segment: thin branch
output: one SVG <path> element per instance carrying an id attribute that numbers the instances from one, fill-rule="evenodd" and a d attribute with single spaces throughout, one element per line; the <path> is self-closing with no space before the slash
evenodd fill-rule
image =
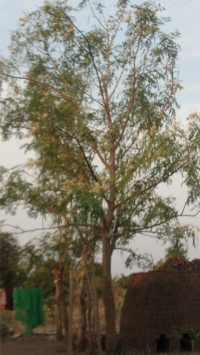
<path id="1" fill-rule="evenodd" d="M 52 86 L 52 85 L 45 82 L 42 82 L 38 80 L 28 77 L 23 77 L 12 75 L 5 73 L 1 72 L 1 74 L 7 77 L 13 78 L 16 79 L 24 80 L 32 82 L 34 82 L 43 86 L 45 86 L 53 90 L 54 91 L 56 91 L 60 96 L 66 100 L 69 100 L 69 96 L 66 96 L 59 90 L 54 86 Z M 70 95 L 70 99 L 73 103 L 74 98 Z"/>
<path id="2" fill-rule="evenodd" d="M 63 230 L 67 227 L 63 226 L 51 227 L 46 227 L 31 229 L 25 230 L 19 227 L 20 226 L 15 226 L 8 224 L 0 224 L 0 227 L 10 227 L 19 230 L 19 232 L 13 232 L 16 234 L 23 234 L 31 232 L 43 231 L 48 230 Z M 82 224 L 78 226 L 80 227 L 96 227 L 92 224 L 86 223 L 87 224 Z M 77 227 L 75 223 L 71 223 L 67 225 L 69 226 L 74 227 Z"/>
<path id="3" fill-rule="evenodd" d="M 132 89 L 129 105 L 128 107 L 126 116 L 124 124 L 121 132 L 117 141 L 115 145 L 115 150 L 116 150 L 120 143 L 125 131 L 127 125 L 130 117 L 131 110 L 133 106 L 135 98 L 135 93 L 136 75 L 136 58 L 140 47 L 141 37 L 142 36 L 139 36 L 138 41 L 138 43 L 136 51 L 134 57 L 134 64 L 133 69 L 134 73 Z"/>
<path id="4" fill-rule="evenodd" d="M 117 80 L 115 86 L 113 90 L 109 96 L 109 101 L 110 101 L 116 90 L 121 79 L 125 69 L 127 62 L 126 62 Z"/>
<path id="5" fill-rule="evenodd" d="M 90 0 L 89 1 L 89 5 L 93 14 L 93 15 L 99 23 L 104 29 L 106 32 L 106 28 L 99 19 L 96 15 L 92 6 Z"/>
<path id="6" fill-rule="evenodd" d="M 190 197 L 188 197 L 184 205 L 181 213 L 183 214 L 187 205 L 189 198 Z"/>
<path id="7" fill-rule="evenodd" d="M 137 194 L 136 192 L 132 195 L 127 198 L 121 203 L 116 204 L 115 207 L 116 209 L 119 205 L 120 206 L 126 202 L 127 202 L 134 197 L 136 197 L 152 189 L 154 189 L 162 182 L 166 180 L 170 177 L 172 176 L 182 168 L 188 163 L 188 159 L 187 161 L 185 161 L 181 164 L 175 169 L 168 174 L 164 176 L 157 181 L 153 184 L 152 184 L 141 191 L 140 190 Z"/>

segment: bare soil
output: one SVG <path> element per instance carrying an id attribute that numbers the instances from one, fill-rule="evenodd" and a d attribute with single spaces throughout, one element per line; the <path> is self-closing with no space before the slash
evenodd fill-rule
<path id="1" fill-rule="evenodd" d="M 67 354 L 65 342 L 61 341 L 57 341 L 53 335 L 35 335 L 30 336 L 21 336 L 14 338 L 8 336 L 1 339 L 0 350 L 0 355 L 58 355 Z M 137 351 L 126 352 L 126 355 L 157 355 L 150 352 L 146 352 L 140 353 Z M 182 352 L 180 353 L 173 353 L 173 355 L 193 355 L 189 352 Z M 159 355 L 169 355 L 169 353 L 159 353 Z M 195 352 L 195 355 L 200 355 L 200 352 Z M 78 353 L 75 355 L 84 355 L 84 353 Z M 95 350 L 94 353 L 95 355 Z"/>
<path id="2" fill-rule="evenodd" d="M 62 341 L 56 341 L 55 331 L 56 329 L 54 321 L 54 317 L 46 316 L 46 325 L 43 327 L 38 327 L 33 330 L 33 335 L 29 336 L 23 335 L 24 331 L 24 326 L 22 323 L 15 320 L 13 311 L 0 311 L 0 318 L 1 322 L 2 322 L 8 326 L 9 330 L 7 336 L 0 338 L 0 355 L 58 355 L 67 354 L 66 344 Z M 138 350 L 133 351 L 126 351 L 126 355 L 158 355 L 148 350 L 143 352 L 139 352 Z M 186 353 L 182 352 L 180 353 L 173 353 L 173 355 L 194 355 L 189 352 Z M 87 355 L 87 353 L 75 353 L 72 355 Z M 102 330 L 104 328 L 103 319 L 103 315 L 101 320 L 102 322 Z M 163 353 L 159 353 L 159 355 L 169 355 L 169 353 Z M 195 355 L 200 355 L 200 352 L 195 351 Z M 94 349 L 94 355 L 95 355 L 96 351 Z M 105 355 L 104 351 L 102 355 Z"/>
<path id="3" fill-rule="evenodd" d="M 1 355 L 46 355 L 44 354 L 53 355 L 62 354 L 66 353 L 66 346 L 64 342 L 60 342 L 56 341 L 55 336 L 35 335 L 30 336 L 21 336 L 17 338 L 12 338 L 8 337 L 1 339 L 1 346 L 0 350 Z"/>

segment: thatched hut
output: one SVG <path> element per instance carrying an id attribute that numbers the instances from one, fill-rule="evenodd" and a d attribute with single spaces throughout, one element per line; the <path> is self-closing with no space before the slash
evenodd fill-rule
<path id="1" fill-rule="evenodd" d="M 191 328 L 195 331 L 200 331 L 200 259 L 196 259 L 191 262 L 185 261 L 175 258 L 169 260 L 159 269 L 154 271 L 132 274 L 130 278 L 130 282 L 125 299 L 122 311 L 120 325 L 120 335 L 122 344 L 128 348 L 141 349 L 148 347 L 155 347 L 157 352 L 174 351 L 184 351 L 191 350 L 190 334 L 186 327 Z M 195 349 L 200 350 L 200 336 L 195 342 Z"/>

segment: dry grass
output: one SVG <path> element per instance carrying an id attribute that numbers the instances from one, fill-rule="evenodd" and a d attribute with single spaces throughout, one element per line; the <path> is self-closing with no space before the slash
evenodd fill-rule
<path id="1" fill-rule="evenodd" d="M 1 337 L 8 335 L 17 336 L 23 334 L 24 330 L 24 325 L 20 322 L 15 319 L 14 315 L 14 311 L 12 311 L 1 309 L 0 314 L 0 325 Z"/>
<path id="2" fill-rule="evenodd" d="M 23 323 L 15 319 L 15 313 L 14 311 L 4 310 L 1 309 L 0 314 L 0 333 L 1 337 L 7 336 L 16 337 L 20 336 L 24 334 L 25 327 Z M 51 334 L 55 333 L 56 328 L 55 327 L 55 320 L 53 315 L 46 311 L 45 316 L 45 326 L 39 326 L 35 328 L 34 327 L 33 333 L 36 334 Z"/>

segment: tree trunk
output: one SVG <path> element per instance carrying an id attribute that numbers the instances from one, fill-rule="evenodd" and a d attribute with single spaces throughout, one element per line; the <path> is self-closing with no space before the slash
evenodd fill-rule
<path id="1" fill-rule="evenodd" d="M 70 268 L 70 287 L 69 304 L 69 312 L 68 321 L 69 319 L 68 328 L 68 334 L 67 351 L 68 355 L 72 355 L 72 351 L 73 333 L 72 329 L 73 317 L 73 269 L 71 265 Z"/>
<path id="2" fill-rule="evenodd" d="M 87 312 L 88 330 L 89 335 L 88 333 L 89 349 L 89 355 L 91 355 L 93 354 L 93 350 L 92 346 L 93 342 L 92 341 L 93 337 L 92 330 L 92 321 L 91 317 L 92 311 L 92 304 L 91 289 L 91 285 L 88 274 L 87 269 L 86 271 L 86 275 L 87 287 L 88 295 Z"/>
<path id="3" fill-rule="evenodd" d="M 86 298 L 86 293 L 83 285 L 81 285 L 81 288 L 79 296 L 79 323 L 80 321 L 78 334 L 77 351 L 80 352 L 84 352 L 85 350 L 85 341 L 86 323 L 86 311 L 87 307 Z"/>
<path id="4" fill-rule="evenodd" d="M 98 297 L 97 299 L 96 287 L 94 269 L 94 255 L 93 257 L 92 264 L 93 262 L 92 269 L 92 275 L 91 275 L 93 294 L 93 303 L 94 315 L 95 325 L 97 344 L 97 355 L 102 355 L 101 339 L 100 330 L 99 314 Z"/>
<path id="5" fill-rule="evenodd" d="M 67 344 L 68 328 L 68 318 L 66 306 L 65 299 L 65 295 L 63 290 L 63 286 L 60 282 L 59 286 L 60 290 L 60 306 L 61 310 L 62 320 L 64 326 L 65 334 L 65 341 Z"/>
<path id="6" fill-rule="evenodd" d="M 87 303 L 87 296 L 86 287 L 87 281 L 86 283 L 87 275 L 86 277 L 87 269 L 87 245 L 83 245 L 82 248 L 82 257 L 80 270 L 79 275 L 77 278 L 78 284 L 78 290 L 79 310 L 79 325 L 78 334 L 77 351 L 82 352 L 86 351 L 85 350 L 86 344 L 85 345 L 86 335 L 86 331 L 87 323 L 86 319 Z"/>
<path id="7" fill-rule="evenodd" d="M 117 338 L 116 333 L 116 328 L 115 309 L 114 296 L 112 287 L 111 270 L 111 262 L 112 250 L 110 244 L 110 240 L 108 237 L 107 233 L 103 233 L 103 261 L 102 265 L 103 271 L 103 295 L 105 314 L 105 321 L 106 343 L 106 355 L 110 355 L 114 353 L 116 349 L 116 342 Z"/>
<path id="8" fill-rule="evenodd" d="M 65 336 L 65 340 L 67 343 L 68 325 L 68 319 L 66 305 L 65 300 L 65 296 L 63 288 L 63 275 L 62 271 L 61 271 L 54 267 L 53 272 L 56 278 L 54 282 L 56 287 L 56 310 L 59 318 L 58 319 L 57 339 L 60 340 L 61 340 L 62 329 L 62 323 L 64 326 Z M 59 323 L 60 321 L 61 325 Z M 61 331 L 60 329 L 61 326 Z M 63 334 L 62 337 L 63 339 Z"/>
<path id="9" fill-rule="evenodd" d="M 59 293 L 58 284 L 59 283 L 55 282 L 56 291 L 55 296 L 55 313 L 56 331 L 56 337 L 57 341 L 61 341 L 63 339 L 62 324 L 61 315 L 61 311 L 59 299 Z"/>

